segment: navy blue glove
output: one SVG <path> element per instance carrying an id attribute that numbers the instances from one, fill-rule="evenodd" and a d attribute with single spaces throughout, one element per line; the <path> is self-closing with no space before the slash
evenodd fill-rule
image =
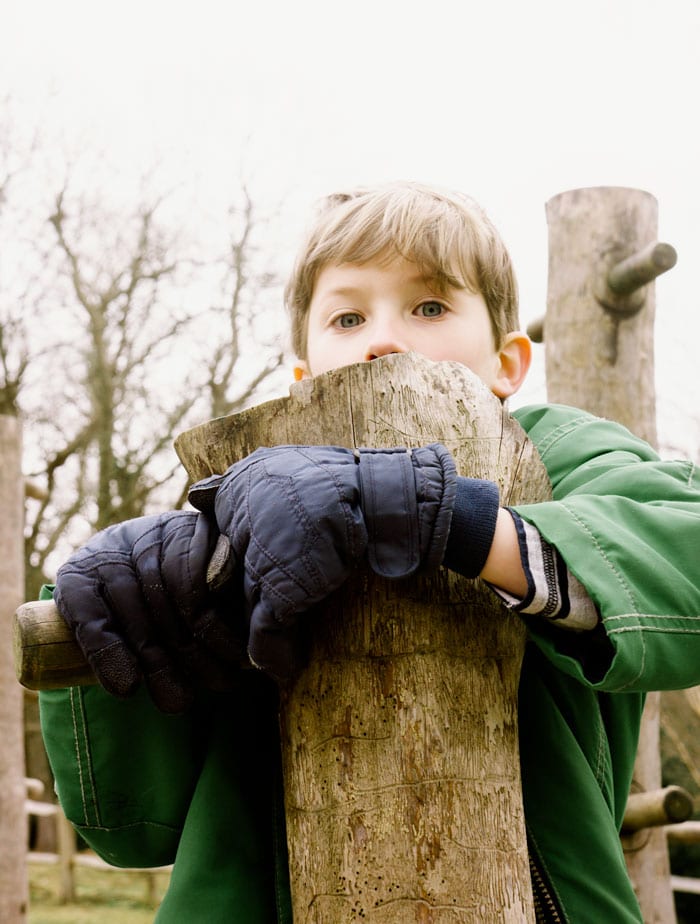
<path id="1" fill-rule="evenodd" d="M 200 510 L 214 512 L 221 534 L 230 542 L 232 557 L 243 571 L 243 586 L 250 622 L 248 652 L 251 662 L 281 680 L 300 665 L 297 617 L 342 585 L 356 566 L 366 558 L 374 572 L 389 578 L 403 578 L 422 568 L 435 568 L 441 564 L 446 546 L 457 478 L 453 458 L 444 446 L 437 444 L 418 449 L 350 450 L 338 447 L 285 446 L 259 449 L 223 474 L 210 477 L 190 488 L 189 501 Z"/>
<path id="2" fill-rule="evenodd" d="M 191 700 L 193 687 L 202 685 L 212 689 L 227 689 L 245 651 L 243 630 L 237 632 L 229 623 L 235 608 L 223 589 L 212 593 L 206 581 L 212 558 L 217 562 L 216 545 L 219 533 L 212 521 L 194 511 L 180 511 L 138 518 L 109 527 L 94 536 L 59 569 L 54 594 L 56 604 L 101 685 L 111 694 L 125 698 L 134 692 L 143 676 L 156 707 L 167 713 L 182 712 Z M 225 585 L 222 574 L 217 583 Z"/>

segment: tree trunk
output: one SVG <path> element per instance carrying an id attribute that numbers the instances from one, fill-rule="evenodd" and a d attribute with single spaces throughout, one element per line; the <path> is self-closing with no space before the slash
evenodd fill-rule
<path id="1" fill-rule="evenodd" d="M 26 853 L 27 847 L 23 742 L 23 691 L 16 681 L 13 667 L 11 638 L 13 613 L 23 598 L 23 560 L 24 484 L 21 469 L 21 430 L 18 418 L 10 415 L 0 415 L 0 579 L 0 740 L 3 744 L 0 748 L 0 920 L 5 924 L 21 924 L 26 921 L 27 903 Z"/>
<path id="2" fill-rule="evenodd" d="M 546 211 L 549 230 L 549 271 L 545 339 L 548 400 L 578 406 L 595 414 L 618 421 L 652 445 L 657 445 L 656 428 L 653 335 L 655 295 L 653 282 L 626 298 L 612 293 L 606 280 L 611 267 L 657 240 L 657 201 L 648 193 L 633 189 L 605 187 L 567 191 L 548 201 Z M 628 868 L 647 924 L 668 924 L 676 920 L 664 828 L 649 829 L 624 840 Z M 648 694 L 632 788 L 641 791 L 661 788 L 659 747 L 659 693 Z"/>
<path id="3" fill-rule="evenodd" d="M 437 573 L 391 583 L 366 573 L 310 616 L 313 639 L 309 665 L 282 692 L 281 730 L 294 920 L 306 924 L 412 921 L 439 924 L 534 921 L 522 805 L 518 747 L 517 694 L 525 630 L 481 583 L 459 578 L 442 569 Z M 413 355 L 399 355 L 345 368 L 293 386 L 291 396 L 227 418 L 217 419 L 180 436 L 175 446 L 193 480 L 220 471 L 258 446 L 291 443 L 386 447 L 442 442 L 453 452 L 460 473 L 499 481 L 503 504 L 549 498 L 549 482 L 542 463 L 521 428 L 476 377 L 457 363 L 432 363 Z"/>

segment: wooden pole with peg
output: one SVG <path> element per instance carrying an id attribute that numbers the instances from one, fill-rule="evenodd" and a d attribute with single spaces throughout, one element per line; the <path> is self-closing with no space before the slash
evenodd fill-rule
<path id="1" fill-rule="evenodd" d="M 658 201 L 648 192 L 628 188 L 600 187 L 569 190 L 549 199 L 546 208 L 549 236 L 549 270 L 545 334 L 547 397 L 552 402 L 573 405 L 622 424 L 653 446 L 657 444 L 654 363 L 655 278 L 675 265 L 676 253 L 670 245 L 657 243 Z M 628 868 L 647 924 L 668 924 L 675 920 L 666 838 L 662 826 L 645 829 L 642 850 L 638 850 L 639 834 L 623 837 Z M 634 776 L 634 789 L 654 793 L 660 790 L 659 715 L 660 693 L 651 693 L 647 697 Z"/>

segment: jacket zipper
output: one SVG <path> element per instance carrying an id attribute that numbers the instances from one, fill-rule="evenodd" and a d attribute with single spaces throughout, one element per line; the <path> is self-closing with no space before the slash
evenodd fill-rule
<path id="1" fill-rule="evenodd" d="M 538 867 L 531 852 L 529 850 L 529 861 L 536 920 L 536 924 L 566 924 L 565 920 L 561 913 L 545 879 L 543 874 Z"/>

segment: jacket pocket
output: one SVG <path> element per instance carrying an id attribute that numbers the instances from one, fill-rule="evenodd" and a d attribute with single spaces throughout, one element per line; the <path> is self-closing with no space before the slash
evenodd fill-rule
<path id="1" fill-rule="evenodd" d="M 156 711 L 144 689 L 128 700 L 117 700 L 99 687 L 73 687 L 41 692 L 39 697 L 42 732 L 59 800 L 67 817 L 90 846 L 109 863 L 119 866 L 156 866 L 172 863 L 199 769 L 198 749 L 195 744 L 195 723 L 191 716 L 166 716 Z"/>

